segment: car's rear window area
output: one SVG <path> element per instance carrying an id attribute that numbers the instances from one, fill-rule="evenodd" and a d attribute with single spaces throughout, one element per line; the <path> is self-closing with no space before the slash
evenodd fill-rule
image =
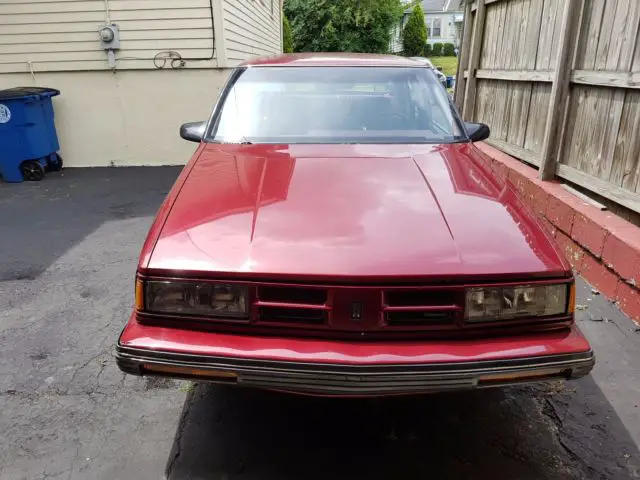
<path id="1" fill-rule="evenodd" d="M 227 143 L 446 143 L 460 140 L 462 135 L 445 91 L 428 68 L 390 67 L 254 67 L 244 70 L 226 92 L 207 137 L 208 141 Z"/>

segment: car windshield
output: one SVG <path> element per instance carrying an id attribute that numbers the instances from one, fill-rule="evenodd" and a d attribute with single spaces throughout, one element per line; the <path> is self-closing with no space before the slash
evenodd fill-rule
<path id="1" fill-rule="evenodd" d="M 224 95 L 206 140 L 221 143 L 315 143 L 323 144 L 360 143 L 451 143 L 465 138 L 450 104 L 448 95 L 430 69 L 416 67 L 253 67 L 241 71 Z"/>

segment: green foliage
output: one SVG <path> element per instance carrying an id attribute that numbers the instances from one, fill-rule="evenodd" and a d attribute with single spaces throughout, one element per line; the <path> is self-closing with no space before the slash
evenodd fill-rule
<path id="1" fill-rule="evenodd" d="M 394 27 L 400 22 L 405 6 L 398 0 L 286 0 L 284 6 L 286 16 L 290 19 L 293 39 L 293 50 L 297 52 L 346 52 L 387 53 Z"/>
<path id="2" fill-rule="evenodd" d="M 413 9 L 403 30 L 402 36 L 402 40 L 404 55 L 409 56 L 419 56 L 423 54 L 425 49 L 425 45 L 427 40 L 427 31 L 425 22 L 424 13 L 420 4 L 417 4 Z"/>
<path id="3" fill-rule="evenodd" d="M 442 56 L 443 52 L 443 44 L 438 42 L 437 43 L 433 43 L 432 48 L 432 56 Z"/>
<path id="4" fill-rule="evenodd" d="M 427 43 L 425 46 L 423 56 L 428 58 L 428 57 L 432 56 L 432 50 L 431 45 Z"/>
<path id="5" fill-rule="evenodd" d="M 283 24 L 282 28 L 283 36 L 283 53 L 293 53 L 293 41 L 291 27 L 289 22 L 286 16 L 283 16 Z"/>
<path id="6" fill-rule="evenodd" d="M 437 66 L 443 67 L 443 73 L 448 76 L 456 75 L 457 73 L 458 58 L 454 56 L 452 57 L 443 57 L 445 56 L 437 58 L 431 58 L 432 62 Z"/>
<path id="7" fill-rule="evenodd" d="M 450 43 L 444 43 L 443 50 L 443 56 L 455 56 L 455 51 L 454 44 Z"/>

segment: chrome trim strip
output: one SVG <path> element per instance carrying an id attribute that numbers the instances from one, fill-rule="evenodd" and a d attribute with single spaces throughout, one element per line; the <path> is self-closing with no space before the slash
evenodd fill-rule
<path id="1" fill-rule="evenodd" d="M 458 389 L 466 389 L 508 385 L 523 382 L 516 380 L 493 381 L 486 385 L 481 383 L 481 378 L 487 375 L 517 373 L 530 374 L 544 374 L 550 369 L 561 369 L 562 373 L 554 378 L 574 379 L 587 375 L 595 365 L 595 358 L 592 351 L 577 354 L 557 355 L 504 360 L 437 364 L 379 365 L 356 365 L 285 362 L 224 357 L 213 357 L 136 349 L 117 345 L 116 357 L 119 368 L 126 373 L 137 375 L 164 375 L 160 373 L 144 371 L 143 365 L 183 367 L 233 373 L 237 375 L 237 385 L 302 393 L 312 393 L 324 395 L 376 395 L 431 392 Z M 216 378 L 193 377 L 177 374 L 165 375 L 177 378 L 195 378 L 199 381 L 210 381 L 216 383 Z M 553 378 L 541 378 L 524 379 L 524 382 L 549 381 Z M 229 383 L 229 379 L 220 379 L 218 383 Z"/>

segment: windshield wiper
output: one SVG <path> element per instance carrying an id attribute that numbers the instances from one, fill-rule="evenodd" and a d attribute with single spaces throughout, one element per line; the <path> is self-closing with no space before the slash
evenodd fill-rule
<path id="1" fill-rule="evenodd" d="M 210 142 L 213 143 L 222 144 L 237 145 L 251 145 L 254 143 L 250 141 L 243 138 L 237 142 L 220 140 L 214 140 Z"/>

